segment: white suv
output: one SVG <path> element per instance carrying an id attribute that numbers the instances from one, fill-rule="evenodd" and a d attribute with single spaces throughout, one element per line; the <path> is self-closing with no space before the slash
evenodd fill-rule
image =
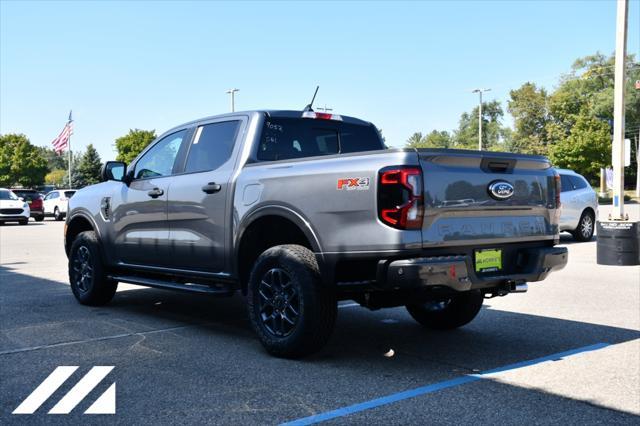
<path id="1" fill-rule="evenodd" d="M 68 203 L 69 199 L 75 194 L 76 190 L 70 189 L 60 189 L 49 192 L 44 198 L 43 203 L 45 216 L 53 216 L 58 221 L 62 220 L 66 216 Z"/>
<path id="2" fill-rule="evenodd" d="M 586 179 L 582 176 L 571 170 L 563 169 L 557 169 L 561 179 L 561 208 L 560 231 L 567 231 L 571 233 L 576 241 L 591 241 L 594 232 L 597 210 L 597 197 L 596 193 Z"/>

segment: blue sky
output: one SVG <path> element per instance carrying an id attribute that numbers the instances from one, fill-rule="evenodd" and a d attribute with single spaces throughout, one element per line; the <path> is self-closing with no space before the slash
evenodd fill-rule
<path id="1" fill-rule="evenodd" d="M 509 90 L 531 80 L 552 90 L 560 75 L 567 72 L 575 58 L 597 52 L 613 53 L 615 42 L 615 1 L 550 1 L 346 2 L 121 2 L 0 1 L 0 133 L 23 132 L 37 145 L 48 145 L 64 125 L 69 109 L 73 109 L 75 122 L 74 148 L 94 143 L 104 160 L 114 158 L 113 141 L 131 128 L 155 129 L 159 133 L 185 121 L 229 111 L 229 100 L 224 91 L 234 86 L 240 89 L 236 99 L 236 109 L 301 109 L 308 102 L 317 83 L 321 86 L 315 105 L 332 107 L 335 112 L 367 119 L 381 127 L 389 145 L 401 146 L 413 132 L 455 128 L 461 112 L 472 109 L 477 103 L 477 95 L 469 92 L 475 87 L 492 87 L 485 99 L 507 100 Z M 640 47 L 640 0 L 630 1 L 628 52 L 638 55 Z"/>

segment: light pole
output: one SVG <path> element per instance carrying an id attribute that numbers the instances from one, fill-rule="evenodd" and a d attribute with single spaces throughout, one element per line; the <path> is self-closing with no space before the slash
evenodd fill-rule
<path id="1" fill-rule="evenodd" d="M 616 28 L 616 43 L 614 71 L 614 116 L 612 153 L 613 183 L 613 220 L 624 220 L 624 166 L 625 112 L 624 92 L 625 78 L 625 69 L 628 15 L 628 0 L 618 0 L 617 5 Z"/>
<path id="2" fill-rule="evenodd" d="M 229 89 L 226 93 L 231 95 L 230 100 L 231 112 L 235 112 L 235 102 L 234 104 L 235 93 L 239 91 L 239 89 L 235 89 L 235 88 L 233 89 Z"/>
<path id="3" fill-rule="evenodd" d="M 479 120 L 478 143 L 478 147 L 479 151 L 482 151 L 482 94 L 483 92 L 487 92 L 491 90 L 490 88 L 486 88 L 482 89 L 478 88 L 473 90 L 472 93 L 478 93 L 479 95 L 479 114 L 478 116 Z"/>

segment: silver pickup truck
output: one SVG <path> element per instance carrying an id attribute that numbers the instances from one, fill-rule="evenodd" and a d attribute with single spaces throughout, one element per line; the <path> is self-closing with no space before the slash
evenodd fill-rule
<path id="1" fill-rule="evenodd" d="M 567 261 L 567 248 L 558 247 L 559 177 L 545 157 L 457 150 L 386 149 L 376 126 L 364 120 L 312 111 L 256 111 L 227 114 L 190 122 L 173 128 L 153 142 L 130 164 L 107 162 L 103 168 L 103 182 L 78 191 L 70 201 L 65 230 L 65 246 L 69 261 L 69 277 L 73 293 L 81 304 L 102 305 L 112 300 L 119 282 L 228 297 L 239 290 L 246 297 L 251 324 L 267 351 L 275 356 L 298 357 L 315 352 L 326 343 L 334 327 L 338 300 L 353 300 L 370 309 L 404 306 L 415 320 L 429 329 L 452 329 L 470 322 L 478 313 L 485 298 L 526 291 L 528 282 L 543 280 L 550 272 L 563 268 Z"/>

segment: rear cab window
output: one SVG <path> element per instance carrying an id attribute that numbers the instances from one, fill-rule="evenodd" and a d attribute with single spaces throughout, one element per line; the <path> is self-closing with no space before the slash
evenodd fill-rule
<path id="1" fill-rule="evenodd" d="M 257 157 L 258 161 L 272 161 L 348 153 L 378 150 L 385 149 L 377 130 L 371 125 L 348 123 L 335 120 L 323 120 L 317 119 L 295 118 L 266 117 L 258 147 Z"/>

